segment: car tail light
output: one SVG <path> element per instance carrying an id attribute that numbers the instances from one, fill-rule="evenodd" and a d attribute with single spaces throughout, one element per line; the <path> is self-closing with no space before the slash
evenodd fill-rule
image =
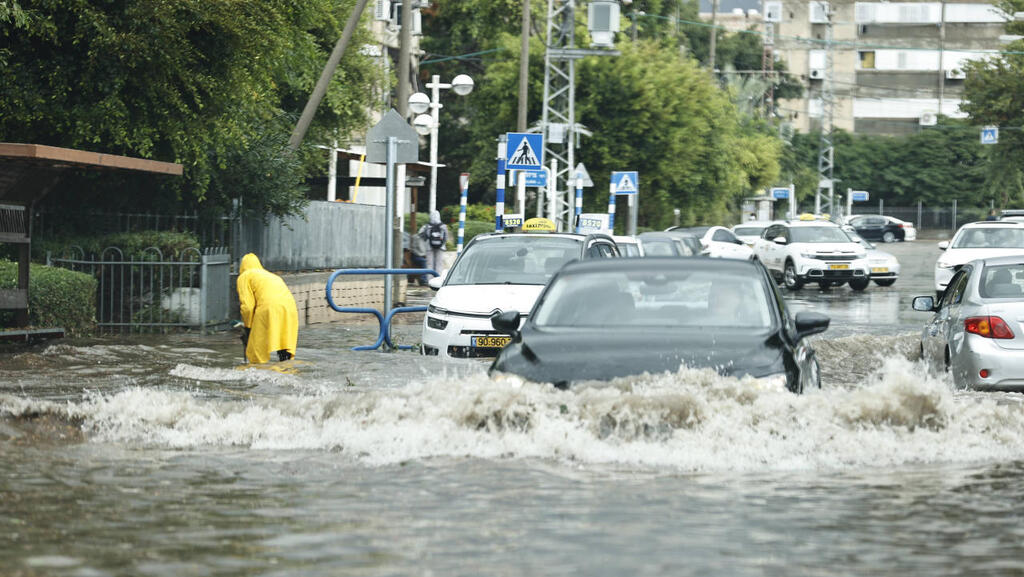
<path id="1" fill-rule="evenodd" d="M 988 378 L 991 372 L 987 369 L 981 369 L 979 372 L 979 376 L 982 378 Z"/>
<path id="2" fill-rule="evenodd" d="M 1003 339 L 1013 339 L 1014 335 L 1011 329 L 1001 317 L 995 316 L 982 316 L 980 317 L 970 317 L 965 320 L 965 329 L 968 333 L 972 333 L 986 338 Z"/>

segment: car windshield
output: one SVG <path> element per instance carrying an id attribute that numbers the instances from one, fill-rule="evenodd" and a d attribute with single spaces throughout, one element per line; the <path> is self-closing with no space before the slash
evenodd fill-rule
<path id="1" fill-rule="evenodd" d="M 851 242 L 844 231 L 838 227 L 830 226 L 810 226 L 808 227 L 793 227 L 790 229 L 791 243 L 846 243 Z"/>
<path id="2" fill-rule="evenodd" d="M 640 256 L 639 252 L 639 248 L 636 244 L 630 243 L 616 243 L 622 257 L 636 257 Z"/>
<path id="3" fill-rule="evenodd" d="M 958 233 L 950 248 L 1024 248 L 1024 228 L 994 227 L 976 227 L 978 228 L 963 229 Z"/>
<path id="4" fill-rule="evenodd" d="M 704 330 L 710 328 L 720 329 L 767 330 L 773 326 L 773 317 L 764 285 L 757 276 L 717 270 L 683 271 L 605 271 L 598 273 L 577 273 L 560 276 L 549 288 L 534 317 L 536 326 L 577 328 L 592 327 L 653 327 L 676 328 L 682 331 Z"/>
<path id="5" fill-rule="evenodd" d="M 1007 265 L 986 266 L 979 287 L 979 294 L 984 298 L 1024 298 L 1024 264 L 1011 264 Z"/>
<path id="6" fill-rule="evenodd" d="M 644 252 L 645 256 L 676 256 L 675 248 L 672 240 L 644 240 L 643 243 Z"/>
<path id="7" fill-rule="evenodd" d="M 743 226 L 741 227 L 736 227 L 733 229 L 733 233 L 738 236 L 760 236 L 767 226 Z"/>
<path id="8" fill-rule="evenodd" d="M 511 284 L 544 285 L 563 264 L 580 256 L 582 239 L 528 234 L 483 239 L 472 244 L 458 261 L 447 278 L 446 285 Z"/>

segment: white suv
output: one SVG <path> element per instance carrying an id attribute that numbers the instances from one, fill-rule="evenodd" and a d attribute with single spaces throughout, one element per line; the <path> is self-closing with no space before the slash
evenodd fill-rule
<path id="1" fill-rule="evenodd" d="M 938 243 L 938 247 L 945 252 L 936 261 L 934 275 L 936 293 L 940 295 L 946 288 L 951 278 L 961 266 L 975 259 L 1024 254 L 1024 223 L 1010 220 L 971 222 L 962 226 L 951 240 Z"/>
<path id="2" fill-rule="evenodd" d="M 870 282 L 870 270 L 865 249 L 851 239 L 839 226 L 827 221 L 815 220 L 811 221 L 788 221 L 776 223 L 768 227 L 754 245 L 754 255 L 776 279 L 780 279 L 788 289 L 799 290 L 806 282 L 816 282 L 823 289 L 848 283 L 853 290 L 864 290 Z"/>

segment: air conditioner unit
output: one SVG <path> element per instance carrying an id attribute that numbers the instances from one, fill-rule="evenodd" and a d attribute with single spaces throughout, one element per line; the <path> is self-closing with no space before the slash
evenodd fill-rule
<path id="1" fill-rule="evenodd" d="M 823 24 L 829 22 L 829 6 L 828 2 L 818 1 L 812 1 L 809 5 L 809 19 L 810 23 L 818 23 Z"/>
<path id="2" fill-rule="evenodd" d="M 961 79 L 961 80 L 966 78 L 966 72 L 961 69 L 951 69 L 945 71 L 945 78 L 948 79 Z"/>
<path id="3" fill-rule="evenodd" d="M 770 22 L 777 23 L 782 21 L 782 2 L 775 1 L 773 2 L 764 2 L 764 22 Z"/>
<path id="4" fill-rule="evenodd" d="M 933 126 L 937 124 L 937 115 L 932 112 L 923 112 L 919 118 L 919 125 L 924 126 Z"/>
<path id="5" fill-rule="evenodd" d="M 810 69 L 809 73 L 809 77 L 812 79 L 819 80 L 823 79 L 825 75 L 825 71 L 822 69 Z"/>
<path id="6" fill-rule="evenodd" d="M 387 21 L 391 20 L 391 11 L 390 0 L 375 0 L 374 19 L 381 21 Z"/>
<path id="7" fill-rule="evenodd" d="M 413 17 L 411 34 L 417 36 L 422 34 L 422 20 L 418 3 L 412 3 L 412 17 Z M 393 25 L 400 29 L 402 25 L 401 18 L 401 14 L 402 2 L 395 2 L 391 4 L 391 15 L 390 20 Z"/>

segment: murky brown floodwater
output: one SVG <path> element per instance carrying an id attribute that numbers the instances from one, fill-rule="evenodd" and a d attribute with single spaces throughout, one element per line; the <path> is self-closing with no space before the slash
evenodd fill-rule
<path id="1" fill-rule="evenodd" d="M 233 335 L 148 337 L 65 342 L 15 350 L 0 357 L 0 575 L 36 576 L 333 575 L 997 575 L 1024 574 L 1024 409 L 1020 395 L 959 392 L 915 362 L 916 330 L 926 318 L 908 311 L 912 294 L 929 294 L 928 261 L 891 288 L 822 293 L 809 289 L 788 297 L 794 308 L 823 310 L 834 317 L 834 328 L 817 341 L 825 388 L 799 397 L 698 371 L 624 379 L 610 386 L 566 390 L 485 375 L 485 365 L 473 362 L 445 364 L 408 353 L 351 352 L 348 347 L 373 341 L 372 326 L 319 325 L 300 334 L 299 358 L 280 371 L 238 368 L 242 349 Z M 885 246 L 904 262 L 933 260 L 932 243 Z M 418 341 L 417 325 L 396 328 L 401 342 Z"/>

